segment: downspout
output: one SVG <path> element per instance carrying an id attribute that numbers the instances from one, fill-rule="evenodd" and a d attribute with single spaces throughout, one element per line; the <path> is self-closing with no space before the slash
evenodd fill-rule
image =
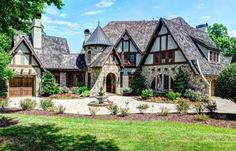
<path id="1" fill-rule="evenodd" d="M 196 60 L 197 66 L 199 70 L 201 76 L 205 82 L 206 82 L 209 87 L 210 85 L 210 84 L 205 77 L 202 72 L 200 67 L 199 60 Z"/>

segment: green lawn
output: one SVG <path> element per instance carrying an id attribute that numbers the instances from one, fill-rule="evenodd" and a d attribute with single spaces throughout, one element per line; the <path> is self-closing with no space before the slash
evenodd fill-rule
<path id="1" fill-rule="evenodd" d="M 46 150 L 59 151 L 70 150 L 93 151 L 97 150 L 104 151 L 120 150 L 145 151 L 157 151 L 161 150 L 174 151 L 179 150 L 183 151 L 196 150 L 202 151 L 209 150 L 217 151 L 218 150 L 223 150 L 227 151 L 236 150 L 236 129 L 219 128 L 210 126 L 191 124 L 183 124 L 172 122 L 140 122 L 118 121 L 84 119 L 74 118 L 52 117 L 15 114 L 5 114 L 5 116 L 18 119 L 19 123 L 16 125 L 4 128 L 0 128 L 0 150 L 42 151 Z"/>

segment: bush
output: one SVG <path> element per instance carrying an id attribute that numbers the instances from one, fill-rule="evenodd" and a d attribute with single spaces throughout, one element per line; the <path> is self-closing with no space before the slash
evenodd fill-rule
<path id="1" fill-rule="evenodd" d="M 170 91 L 165 95 L 167 96 L 169 100 L 173 101 L 180 97 L 181 97 L 181 93 L 176 92 L 178 93 L 176 93 L 172 91 Z"/>
<path id="2" fill-rule="evenodd" d="M 174 92 L 178 92 L 182 94 L 185 93 L 185 92 L 188 87 L 188 77 L 187 72 L 185 72 L 180 68 L 179 68 L 177 73 L 175 77 L 175 79 L 173 83 L 173 88 Z"/>
<path id="3" fill-rule="evenodd" d="M 200 114 L 204 111 L 205 107 L 202 103 L 198 103 L 194 105 L 194 108 L 197 114 Z"/>
<path id="4" fill-rule="evenodd" d="M 43 76 L 42 81 L 42 94 L 45 96 L 49 96 L 54 94 L 58 94 L 59 93 L 59 89 L 54 77 L 52 73 L 48 71 L 46 71 Z"/>
<path id="5" fill-rule="evenodd" d="M 119 111 L 120 114 L 118 114 L 122 117 L 128 116 L 129 112 L 129 108 L 120 108 Z"/>
<path id="6" fill-rule="evenodd" d="M 160 115 L 165 116 L 167 116 L 169 113 L 170 109 L 166 107 L 162 106 L 164 107 L 161 107 L 161 110 Z"/>
<path id="7" fill-rule="evenodd" d="M 143 90 L 141 95 L 142 99 L 146 100 L 147 99 L 151 97 L 153 97 L 153 90 L 151 89 L 147 89 Z"/>
<path id="8" fill-rule="evenodd" d="M 21 105 L 22 110 L 31 110 L 35 108 L 37 104 L 35 100 L 31 99 L 25 99 L 20 102 L 20 107 Z"/>
<path id="9" fill-rule="evenodd" d="M 199 121 L 206 121 L 209 117 L 207 115 L 203 114 L 196 114 L 198 115 L 194 115 L 194 120 Z"/>
<path id="10" fill-rule="evenodd" d="M 91 91 L 87 90 L 81 93 L 81 97 L 89 97 L 90 96 L 90 92 Z"/>
<path id="11" fill-rule="evenodd" d="M 223 98 L 232 99 L 236 104 L 236 63 L 234 63 L 230 65 L 225 69 L 221 72 L 216 81 L 215 86 L 215 91 L 216 95 L 221 97 Z"/>
<path id="12" fill-rule="evenodd" d="M 141 68 L 137 68 L 134 74 L 134 77 L 131 84 L 132 93 L 136 94 L 140 94 L 143 92 L 141 91 L 145 89 L 145 83 L 144 85 L 145 80 L 141 73 L 141 71 L 142 73 Z"/>
<path id="13" fill-rule="evenodd" d="M 111 115 L 117 115 L 118 111 L 118 106 L 114 104 L 109 104 L 109 106 L 107 108 L 110 112 Z"/>
<path id="14" fill-rule="evenodd" d="M 89 88 L 86 86 L 81 86 L 83 87 L 79 87 L 79 94 L 81 94 L 86 91 L 89 91 Z"/>
<path id="15" fill-rule="evenodd" d="M 8 106 L 9 102 L 9 100 L 7 98 L 3 99 L 0 98 L 0 108 L 6 108 Z"/>
<path id="16" fill-rule="evenodd" d="M 136 107 L 140 112 L 142 115 L 145 111 L 146 113 L 146 111 L 149 107 L 149 105 L 147 104 L 142 104 Z"/>
<path id="17" fill-rule="evenodd" d="M 41 108 L 45 111 L 54 111 L 55 109 L 55 107 L 53 101 L 50 99 L 44 99 L 46 100 L 41 100 L 40 104 Z"/>
<path id="18" fill-rule="evenodd" d="M 7 95 L 8 89 L 7 84 L 5 80 L 0 80 L 0 97 L 6 97 Z"/>
<path id="19" fill-rule="evenodd" d="M 208 109 L 210 113 L 213 113 L 217 108 L 216 102 L 212 101 L 211 101 L 205 105 L 205 109 L 206 107 Z"/>
<path id="20" fill-rule="evenodd" d="M 188 113 L 187 112 L 189 108 L 189 106 L 185 99 L 179 99 L 181 98 L 177 99 L 177 108 L 178 112 L 182 113 L 180 114 L 184 113 Z"/>
<path id="21" fill-rule="evenodd" d="M 89 107 L 89 111 L 92 116 L 96 115 L 99 111 L 100 109 L 96 107 Z"/>
<path id="22" fill-rule="evenodd" d="M 64 113 L 66 109 L 63 105 L 59 105 L 57 108 L 57 113 L 59 114 L 63 114 Z"/>
<path id="23" fill-rule="evenodd" d="M 187 92 L 184 93 L 184 97 L 188 98 L 192 101 L 193 101 L 208 102 L 209 100 L 209 99 L 208 95 L 203 94 L 199 91 L 196 91 L 189 89 L 185 91 Z"/>
<path id="24" fill-rule="evenodd" d="M 80 94 L 79 87 L 73 87 L 72 89 L 71 87 L 71 92 L 74 94 Z"/>
<path id="25" fill-rule="evenodd" d="M 70 89 L 66 87 L 60 87 L 59 89 L 59 93 L 62 94 L 66 94 L 70 93 Z"/>

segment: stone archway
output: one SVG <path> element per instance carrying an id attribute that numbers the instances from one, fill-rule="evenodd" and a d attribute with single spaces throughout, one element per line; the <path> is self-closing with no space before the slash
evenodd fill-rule
<path id="1" fill-rule="evenodd" d="M 116 78 L 115 74 L 111 73 L 109 73 L 106 78 L 106 92 L 111 93 L 115 93 L 116 91 Z"/>

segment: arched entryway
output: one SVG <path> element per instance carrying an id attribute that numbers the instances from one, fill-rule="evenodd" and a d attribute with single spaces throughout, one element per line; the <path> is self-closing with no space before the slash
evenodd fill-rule
<path id="1" fill-rule="evenodd" d="M 113 93 L 115 93 L 116 87 L 116 78 L 115 74 L 111 73 L 109 73 L 106 78 L 106 92 Z"/>

